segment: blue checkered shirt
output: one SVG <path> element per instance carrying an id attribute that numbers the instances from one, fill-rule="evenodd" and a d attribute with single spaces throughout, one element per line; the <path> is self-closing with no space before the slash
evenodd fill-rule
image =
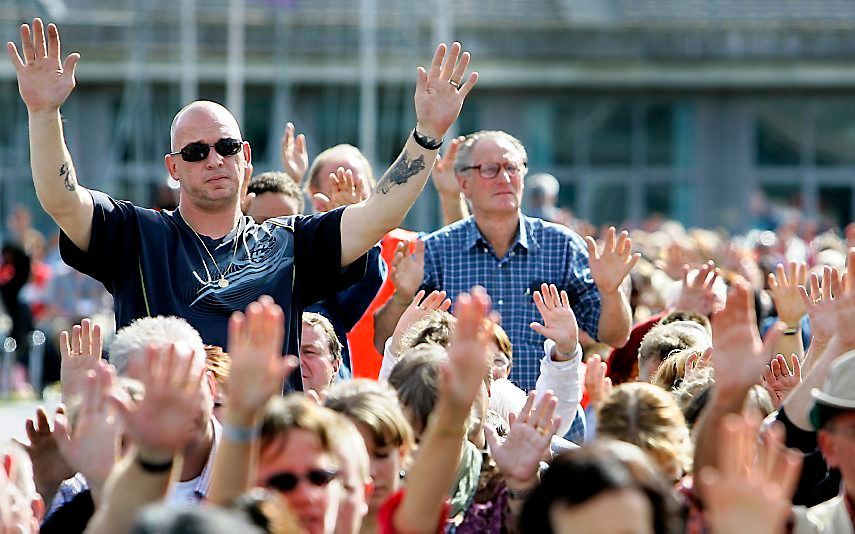
<path id="1" fill-rule="evenodd" d="M 585 243 L 579 236 L 566 227 L 521 215 L 517 239 L 502 259 L 497 258 L 491 246 L 482 235 L 472 217 L 442 228 L 425 237 L 425 266 L 423 289 L 445 290 L 452 299 L 477 284 L 485 287 L 492 300 L 493 308 L 502 315 L 502 324 L 513 345 L 513 364 L 510 379 L 525 391 L 534 390 L 542 355 L 544 338 L 529 327 L 530 323 L 543 321 L 533 301 L 533 292 L 540 289 L 541 283 L 553 284 L 567 291 L 580 328 L 597 339 L 601 302 L 600 296 L 591 277 Z"/>

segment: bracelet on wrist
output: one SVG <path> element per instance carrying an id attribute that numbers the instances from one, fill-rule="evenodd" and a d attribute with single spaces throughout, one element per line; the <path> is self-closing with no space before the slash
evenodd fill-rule
<path id="1" fill-rule="evenodd" d="M 136 455 L 136 461 L 142 470 L 149 473 L 162 473 L 170 471 L 172 469 L 174 462 L 174 457 L 169 459 L 167 462 L 151 462 L 144 459 L 138 452 Z"/>
<path id="2" fill-rule="evenodd" d="M 249 427 L 238 426 L 229 424 L 226 420 L 222 424 L 222 434 L 224 438 L 234 443 L 248 443 L 257 438 L 260 434 L 261 429 L 260 425 L 256 425 Z"/>
<path id="3" fill-rule="evenodd" d="M 438 140 L 435 139 L 422 134 L 417 131 L 417 129 L 413 129 L 412 136 L 416 143 L 423 148 L 427 150 L 438 150 L 442 146 L 443 142 L 442 137 Z"/>

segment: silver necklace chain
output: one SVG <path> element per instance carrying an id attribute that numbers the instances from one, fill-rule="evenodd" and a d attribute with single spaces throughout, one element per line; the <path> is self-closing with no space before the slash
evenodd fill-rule
<path id="1" fill-rule="evenodd" d="M 217 285 L 221 288 L 226 288 L 229 286 L 229 282 L 224 275 L 228 274 L 231 270 L 236 258 L 236 253 L 238 246 L 238 231 L 235 236 L 235 244 L 232 258 L 225 271 L 221 270 L 218 264 L 202 238 L 196 230 L 184 219 L 182 214 L 182 220 L 194 234 L 202 245 L 206 253 L 207 253 L 220 276 Z M 203 264 L 207 264 L 203 257 Z"/>

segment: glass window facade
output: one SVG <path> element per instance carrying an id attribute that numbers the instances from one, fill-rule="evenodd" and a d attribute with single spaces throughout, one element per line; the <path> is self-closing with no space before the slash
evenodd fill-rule
<path id="1" fill-rule="evenodd" d="M 818 222 L 820 229 L 848 224 L 852 219 L 855 202 L 852 185 L 855 181 L 855 99 L 850 97 L 801 95 L 753 102 L 753 126 L 755 139 L 754 160 L 760 188 L 774 207 L 801 211 L 806 217 Z"/>

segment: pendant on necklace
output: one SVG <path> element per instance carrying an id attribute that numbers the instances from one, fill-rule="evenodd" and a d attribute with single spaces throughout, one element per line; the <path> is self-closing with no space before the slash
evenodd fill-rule
<path id="1" fill-rule="evenodd" d="M 221 288 L 226 288 L 229 286 L 229 282 L 223 277 L 224 278 L 220 278 L 218 282 L 218 286 Z"/>

